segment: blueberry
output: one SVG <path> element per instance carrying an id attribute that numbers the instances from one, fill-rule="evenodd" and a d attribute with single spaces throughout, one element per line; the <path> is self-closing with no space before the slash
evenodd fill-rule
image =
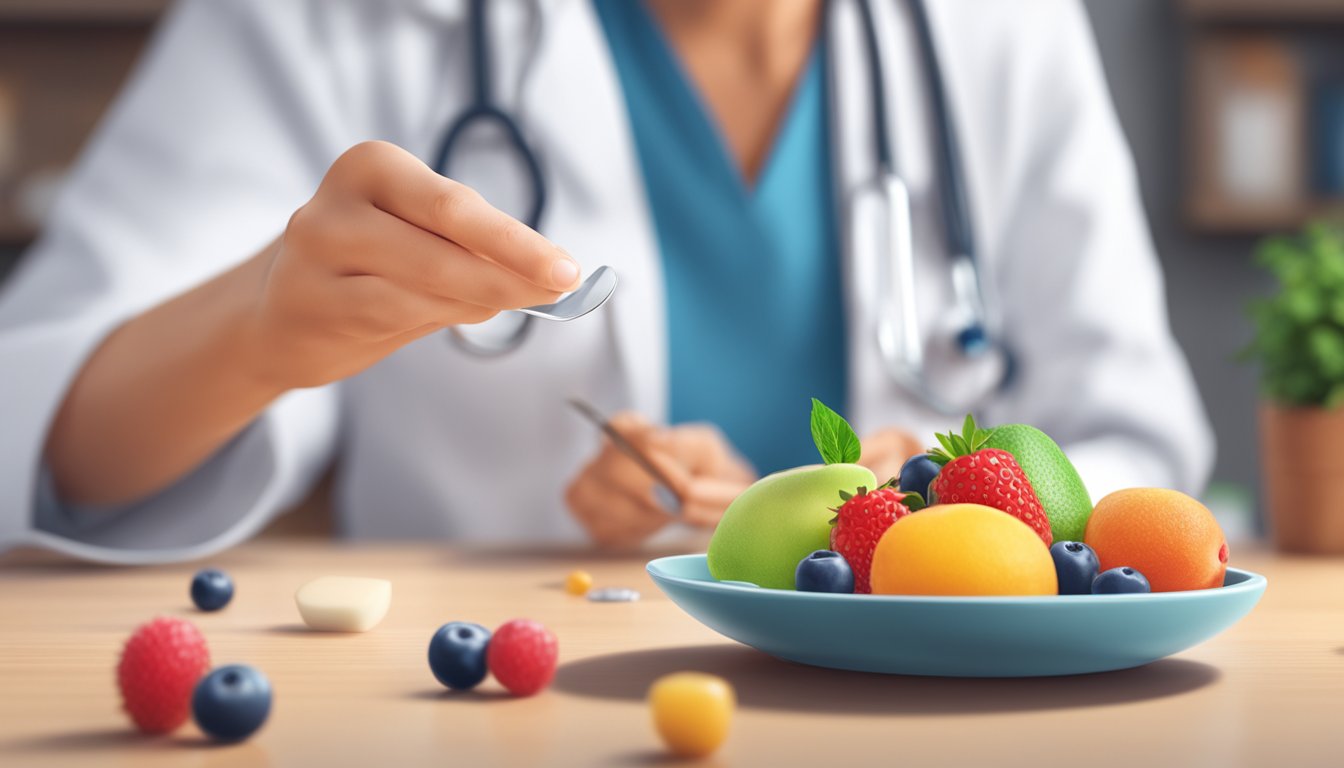
<path id="1" fill-rule="evenodd" d="M 215 569 L 205 569 L 198 572 L 193 579 L 190 590 L 191 597 L 195 605 L 202 611 L 217 611 L 226 606 L 231 600 L 234 594 L 234 586 L 230 577 L 222 571 Z"/>
<path id="2" fill-rule="evenodd" d="M 1093 582 L 1091 590 L 1093 594 L 1146 593 L 1151 592 L 1150 584 L 1144 575 L 1135 569 L 1125 566 L 1110 569 L 1099 574 Z"/>
<path id="3" fill-rule="evenodd" d="M 261 727 L 268 717 L 272 702 L 272 691 L 268 679 L 258 670 L 246 665 L 226 665 L 213 670 L 196 684 L 191 702 L 193 716 L 199 728 L 217 741 L 232 742 L 244 740 Z"/>
<path id="4" fill-rule="evenodd" d="M 1049 549 L 1056 569 L 1059 595 L 1091 594 L 1093 581 L 1099 572 L 1099 563 L 1095 552 L 1087 545 L 1080 542 L 1068 541 L 1061 541 L 1053 544 Z"/>
<path id="5" fill-rule="evenodd" d="M 927 502 L 929 499 L 929 485 L 941 469 L 926 453 L 920 453 L 909 458 L 901 467 L 898 480 L 901 491 L 919 493 Z"/>
<path id="6" fill-rule="evenodd" d="M 450 622 L 440 627 L 431 639 L 428 651 L 429 665 L 435 677 L 444 685 L 452 689 L 465 690 L 475 687 L 485 678 L 488 672 L 486 654 L 491 637 L 490 631 L 478 624 L 462 622 Z"/>
<path id="7" fill-rule="evenodd" d="M 830 550 L 818 550 L 813 552 L 799 562 L 795 574 L 795 583 L 797 591 L 840 593 L 854 593 L 854 577 L 851 567 L 842 555 Z"/>

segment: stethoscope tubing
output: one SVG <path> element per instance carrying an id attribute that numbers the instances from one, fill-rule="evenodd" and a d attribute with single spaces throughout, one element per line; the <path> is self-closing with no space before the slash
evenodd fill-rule
<path id="1" fill-rule="evenodd" d="M 448 175 L 453 150 L 469 129 L 493 123 L 503 129 L 505 139 L 522 163 L 531 184 L 532 198 L 522 221 L 535 230 L 539 230 L 546 208 L 548 188 L 539 157 L 529 144 L 517 120 L 497 105 L 493 93 L 490 38 L 486 26 L 487 0 L 471 0 L 469 8 L 469 41 L 473 75 L 473 100 L 449 126 L 435 155 L 433 166 L 440 174 Z M 522 346 L 532 329 L 535 319 L 522 314 L 516 321 L 519 325 L 504 338 L 489 344 L 473 339 L 456 326 L 449 329 L 448 338 L 462 350 L 478 357 L 489 358 L 503 357 Z"/>
<path id="2" fill-rule="evenodd" d="M 891 255 L 881 280 L 889 288 L 885 299 L 879 301 L 877 339 L 886 370 L 896 383 L 936 410 L 952 413 L 965 406 L 943 402 L 928 384 L 918 323 L 908 191 L 896 168 L 886 77 L 871 0 L 851 0 L 858 4 L 869 72 L 869 89 L 874 118 L 873 145 L 876 174 L 867 189 L 881 194 L 886 211 L 885 251 Z M 909 0 L 922 64 L 931 84 L 928 93 L 937 135 L 935 152 L 954 300 L 969 320 L 955 336 L 959 352 L 970 358 L 992 350 L 1002 357 L 1002 372 L 991 391 L 1003 391 L 1010 385 L 1016 366 L 1013 353 L 998 335 L 989 331 L 980 275 L 972 217 L 964 182 L 964 171 L 925 0 Z M 436 153 L 434 167 L 446 176 L 454 148 L 469 128 L 491 122 L 502 128 L 532 184 L 533 197 L 524 222 L 538 230 L 546 207 L 547 187 L 540 160 L 517 121 L 494 102 L 489 36 L 486 28 L 488 0 L 469 0 L 469 29 L 473 100 L 450 125 Z M 520 347 L 533 324 L 529 316 L 505 339 L 488 344 L 472 340 L 455 327 L 450 338 L 463 350 L 482 357 L 500 357 Z M 827 0 L 823 12 L 823 37 L 829 39 L 833 0 Z"/>
<path id="3" fill-rule="evenodd" d="M 881 236 L 887 258 L 877 278 L 887 290 L 877 306 L 877 342 L 886 372 L 899 385 L 939 413 L 953 414 L 970 410 L 975 403 L 951 402 L 940 396 L 928 380 L 918 322 L 909 191 L 898 172 L 892 144 L 887 82 L 877 32 L 877 19 L 870 0 L 852 0 L 857 4 L 864 38 L 870 99 L 873 111 L 873 152 L 876 173 L 872 181 L 860 188 L 850 206 L 857 208 L 859 197 L 877 194 L 886 213 Z M 998 335 L 989 331 L 969 201 L 964 182 L 965 176 L 941 66 L 934 43 L 925 0 L 909 0 L 921 61 L 930 83 L 929 98 L 936 130 L 935 155 L 955 306 L 966 315 L 966 323 L 954 336 L 959 353 L 967 357 L 979 357 L 993 351 L 1001 360 L 1000 372 L 991 388 L 984 393 L 1007 390 L 1017 368 L 1012 351 Z M 831 18 L 830 0 L 824 15 L 828 26 Z"/>

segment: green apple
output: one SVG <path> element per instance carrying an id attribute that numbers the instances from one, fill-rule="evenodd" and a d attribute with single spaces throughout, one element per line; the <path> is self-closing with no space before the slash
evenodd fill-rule
<path id="1" fill-rule="evenodd" d="M 708 547 L 707 561 L 711 575 L 718 580 L 748 581 L 767 588 L 793 589 L 795 570 L 799 561 L 815 550 L 830 548 L 830 521 L 841 502 L 840 491 L 853 493 L 861 486 L 871 489 L 879 484 L 870 469 L 851 463 L 831 463 L 794 468 L 769 475 L 754 483 L 731 503 L 717 527 Z"/>

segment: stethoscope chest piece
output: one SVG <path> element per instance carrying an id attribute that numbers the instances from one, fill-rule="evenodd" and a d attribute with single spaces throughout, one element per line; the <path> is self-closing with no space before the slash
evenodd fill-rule
<path id="1" fill-rule="evenodd" d="M 855 261 L 871 268 L 875 287 L 875 337 L 884 370 L 896 385 L 934 411 L 950 415 L 972 411 L 992 394 L 1005 392 L 1011 384 L 1017 365 L 986 308 L 969 203 L 954 127 L 924 2 L 915 0 L 910 3 L 919 51 L 930 84 L 929 99 L 936 138 L 935 149 L 950 291 L 938 312 L 920 303 L 934 293 L 916 285 L 916 253 L 913 234 L 911 191 L 898 171 L 889 110 L 889 98 L 873 8 L 869 0 L 858 0 L 864 40 L 873 127 L 873 176 L 849 199 L 851 254 Z M 938 325 L 926 335 L 921 320 Z"/>

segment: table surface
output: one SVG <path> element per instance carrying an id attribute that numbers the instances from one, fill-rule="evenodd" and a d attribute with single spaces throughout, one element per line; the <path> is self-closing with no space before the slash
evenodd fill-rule
<path id="1" fill-rule="evenodd" d="M 321 543 L 253 543 L 211 560 L 234 576 L 238 593 L 231 606 L 213 615 L 196 612 L 186 596 L 194 565 L 116 568 L 77 564 L 30 552 L 0 557 L 0 764 L 9 765 L 344 765 L 645 765 L 666 763 L 643 700 L 652 679 L 683 668 L 713 672 L 733 682 L 740 704 L 729 740 L 707 765 L 941 765 L 1193 766 L 1340 765 L 1344 759 L 1344 560 L 1282 558 L 1260 553 L 1233 558 L 1233 564 L 1267 574 L 1271 585 L 1257 610 L 1230 631 L 1179 656 L 1134 670 L 1078 677 L 1028 680 L 968 680 L 891 677 L 822 670 L 782 662 L 726 640 L 692 620 L 655 590 L 639 559 L 572 552 L 466 552 L 431 546 L 374 547 Z M 238 745 L 211 746 L 190 723 L 171 737 L 138 736 L 120 711 L 113 673 L 122 642 L 136 625 L 158 614 L 188 617 L 208 636 L 213 663 L 249 662 L 271 677 L 276 698 L 270 721 L 252 740 Z M 443 622 L 462 618 L 492 627 L 519 616 L 542 620 L 560 637 L 560 667 L 553 688 L 533 698 L 511 699 L 492 680 L 468 695 L 447 692 L 433 680 L 424 657 L 429 635 Z M 393 581 L 393 605 L 383 624 L 366 634 L 316 634 L 302 627 L 291 596 L 301 583 L 323 574 L 379 576 Z M 574 567 L 592 572 L 598 585 L 632 586 L 644 593 L 640 603 L 598 604 L 564 594 L 559 582 Z"/>

